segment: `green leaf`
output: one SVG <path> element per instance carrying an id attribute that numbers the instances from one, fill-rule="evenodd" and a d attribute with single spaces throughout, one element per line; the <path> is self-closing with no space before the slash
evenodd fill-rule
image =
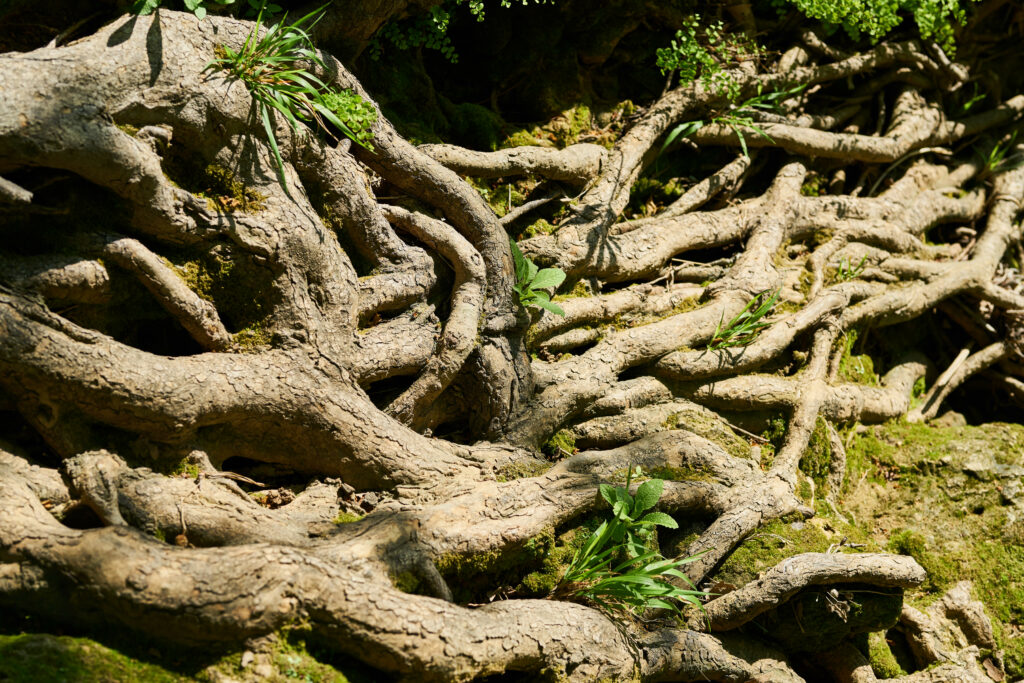
<path id="1" fill-rule="evenodd" d="M 194 10 L 194 16 L 199 20 L 205 19 L 207 12 L 207 8 L 201 5 Z"/>
<path id="2" fill-rule="evenodd" d="M 642 524 L 649 524 L 661 526 L 674 529 L 678 528 L 678 523 L 670 516 L 664 513 L 658 512 L 650 512 L 638 521 Z"/>
<path id="3" fill-rule="evenodd" d="M 549 301 L 538 300 L 532 303 L 557 315 L 565 317 L 565 313 L 563 309 L 556 304 Z"/>
<path id="4" fill-rule="evenodd" d="M 666 149 L 680 137 L 685 138 L 700 130 L 705 124 L 702 120 L 696 120 L 682 123 L 673 128 L 666 137 L 661 149 L 662 153 Z"/>
<path id="5" fill-rule="evenodd" d="M 645 511 L 655 506 L 660 498 L 663 488 L 664 481 L 660 479 L 651 479 L 644 482 L 638 487 L 632 512 L 635 517 Z"/>
<path id="6" fill-rule="evenodd" d="M 531 283 L 531 288 L 536 289 L 546 289 L 552 287 L 558 287 L 565 279 L 566 275 L 561 269 L 555 268 L 547 268 L 539 270 Z"/>
<path id="7" fill-rule="evenodd" d="M 614 505 L 616 503 L 616 499 L 613 487 L 607 484 L 599 484 L 599 490 L 600 494 L 610 505 Z"/>
<path id="8" fill-rule="evenodd" d="M 519 248 L 516 242 L 510 238 L 510 244 L 517 282 L 521 285 L 526 284 L 528 280 L 529 269 L 527 264 L 527 260 Z"/>
<path id="9" fill-rule="evenodd" d="M 162 0 L 137 0 L 130 6 L 128 11 L 132 14 L 144 16 L 150 14 L 160 6 Z"/>

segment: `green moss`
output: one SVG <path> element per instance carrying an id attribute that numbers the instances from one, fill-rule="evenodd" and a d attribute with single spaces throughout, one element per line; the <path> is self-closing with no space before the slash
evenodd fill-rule
<path id="1" fill-rule="evenodd" d="M 452 589 L 455 600 L 461 603 L 486 601 L 490 590 L 497 586 L 521 586 L 524 580 L 520 578 L 538 572 L 545 574 L 550 566 L 551 557 L 562 557 L 558 554 L 551 556 L 556 544 L 554 530 L 550 528 L 518 545 L 508 546 L 500 551 L 496 550 L 468 555 L 453 553 L 441 556 L 435 562 L 438 570 Z M 539 586 L 546 585 L 547 579 L 536 577 L 529 580 L 529 595 L 538 597 L 542 595 L 534 590 Z"/>
<path id="2" fill-rule="evenodd" d="M 517 588 L 517 595 L 524 597 L 544 597 L 550 594 L 557 585 L 575 554 L 582 546 L 602 521 L 601 517 L 595 516 L 585 520 L 582 524 L 559 535 L 547 549 L 539 569 L 525 575 Z"/>
<path id="3" fill-rule="evenodd" d="M 673 481 L 713 481 L 714 477 L 707 471 L 689 467 L 669 467 L 665 467 L 653 468 L 646 473 L 649 477 L 654 478 Z"/>
<path id="4" fill-rule="evenodd" d="M 539 476 L 551 468 L 553 464 L 548 462 L 532 461 L 525 462 L 517 462 L 506 465 L 500 468 L 496 476 L 496 480 L 500 482 L 505 482 L 517 479 Z"/>
<path id="5" fill-rule="evenodd" d="M 411 572 L 406 571 L 395 574 L 390 574 L 389 576 L 395 588 L 405 593 L 413 594 L 417 594 L 421 587 L 421 582 L 418 576 Z"/>
<path id="6" fill-rule="evenodd" d="M 337 525 L 356 522 L 362 519 L 362 516 L 348 512 L 342 511 L 333 519 L 333 523 Z"/>
<path id="7" fill-rule="evenodd" d="M 182 459 L 167 473 L 173 476 L 185 475 L 194 479 L 200 477 L 200 471 L 198 466 L 194 463 L 190 462 L 186 459 Z"/>
<path id="8" fill-rule="evenodd" d="M 542 447 L 542 451 L 549 456 L 557 459 L 561 459 L 576 452 L 575 442 L 575 438 L 571 431 L 566 429 L 562 429 L 552 436 Z"/>
<path id="9" fill-rule="evenodd" d="M 849 382 L 874 386 L 880 386 L 880 379 L 874 368 L 873 359 L 868 354 L 853 355 L 852 350 L 858 338 L 858 330 L 852 330 L 844 336 L 844 347 L 839 366 L 839 376 Z"/>
<path id="10" fill-rule="evenodd" d="M 557 226 L 553 225 L 544 219 L 540 219 L 529 225 L 525 230 L 523 234 L 527 237 L 531 238 L 536 236 L 553 234 L 557 230 Z"/>
<path id="11" fill-rule="evenodd" d="M 155 683 L 169 683 L 189 680 L 189 678 L 175 674 L 158 665 L 139 661 L 86 638 L 37 634 L 22 634 L 18 635 L 0 635 L 0 680 L 12 683 L 34 683 L 44 681 L 145 681 Z"/>
<path id="12" fill-rule="evenodd" d="M 883 633 L 876 632 L 868 635 L 868 657 L 872 670 L 879 679 L 885 679 L 896 678 L 908 674 L 900 665 L 890 649 Z"/>
<path id="13" fill-rule="evenodd" d="M 133 137 L 141 130 L 137 127 L 129 124 L 120 123 L 115 125 L 118 129 Z"/>
<path id="14" fill-rule="evenodd" d="M 181 187 L 196 195 L 207 199 L 207 204 L 211 211 L 231 213 L 237 211 L 254 213 L 264 209 L 266 196 L 248 187 L 237 179 L 234 171 L 226 167 L 213 163 L 203 166 L 193 157 L 184 153 L 172 145 L 165 159 L 164 168 L 168 178 L 177 186 Z"/>
<path id="15" fill-rule="evenodd" d="M 193 254 L 183 255 L 169 254 L 171 264 L 185 282 L 199 297 L 214 303 L 226 327 L 230 330 L 239 330 L 233 335 L 235 341 L 244 351 L 267 345 L 272 341 L 269 326 L 269 316 L 272 305 L 271 298 L 274 294 L 273 275 L 270 270 L 254 263 L 248 255 L 236 253 L 226 245 L 219 245 L 198 257 Z"/>
<path id="16" fill-rule="evenodd" d="M 774 566 L 787 557 L 805 552 L 826 552 L 832 544 L 839 543 L 845 536 L 849 542 L 860 543 L 868 542 L 866 533 L 852 525 L 828 518 L 816 518 L 806 522 L 801 520 L 791 523 L 784 520 L 775 520 L 763 526 L 744 541 L 725 561 L 713 576 L 715 580 L 736 586 L 741 586 L 752 580 L 761 572 Z"/>
<path id="17" fill-rule="evenodd" d="M 509 210 L 522 204 L 525 200 L 527 194 L 537 182 L 530 179 L 521 179 L 511 183 L 498 180 L 477 179 L 467 176 L 466 181 L 477 191 L 499 217 L 504 216 Z"/>
<path id="18" fill-rule="evenodd" d="M 1017 504 L 1005 505 L 1004 493 L 1007 481 L 1000 467 L 1023 465 L 1024 426 L 1009 424 L 937 427 L 929 425 L 892 422 L 852 434 L 848 450 L 847 489 L 841 504 L 867 530 L 875 544 L 914 557 L 929 574 L 923 586 L 907 595 L 910 602 L 922 608 L 940 597 L 951 584 L 964 579 L 972 581 L 976 598 L 982 601 L 992 621 L 999 646 L 1004 649 L 1007 672 L 1011 680 L 1024 676 L 1024 639 L 1015 636 L 1024 626 L 1024 547 Z"/>
<path id="19" fill-rule="evenodd" d="M 769 419 L 768 425 L 760 436 L 767 441 L 761 445 L 762 460 L 761 465 L 764 470 L 770 467 L 774 459 L 774 456 L 777 451 L 781 447 L 788 429 L 788 423 L 786 417 L 781 414 L 777 414 Z"/>
<path id="20" fill-rule="evenodd" d="M 941 592 L 949 588 L 958 578 L 959 574 L 957 566 L 939 553 L 929 552 L 925 538 L 920 533 L 907 529 L 898 529 L 891 534 L 889 541 L 888 550 L 892 552 L 913 557 L 926 571 L 928 576 L 922 589 L 929 592 Z"/>
<path id="21" fill-rule="evenodd" d="M 573 108 L 565 111 L 551 122 L 549 126 L 559 147 L 563 148 L 575 143 L 578 137 L 593 126 L 593 117 L 588 106 L 581 104 Z"/>
<path id="22" fill-rule="evenodd" d="M 685 189 L 675 178 L 664 182 L 656 178 L 648 177 L 641 177 L 634 184 L 630 193 L 630 201 L 626 213 L 636 216 L 649 216 L 654 214 L 658 209 L 673 201 L 684 193 Z"/>
<path id="23" fill-rule="evenodd" d="M 819 491 L 823 491 L 829 473 L 832 457 L 832 451 L 825 420 L 819 417 L 809 440 L 808 447 L 801 458 L 799 467 L 806 475 L 814 481 L 815 486 Z"/>
<path id="24" fill-rule="evenodd" d="M 555 296 L 553 300 L 556 301 L 561 301 L 574 298 L 593 297 L 593 293 L 589 284 L 584 280 L 578 280 L 570 291 L 564 294 Z"/>
<path id="25" fill-rule="evenodd" d="M 802 196 L 816 197 L 825 194 L 827 184 L 825 178 L 814 172 L 810 172 L 807 176 L 801 187 L 800 192 Z"/>
<path id="26" fill-rule="evenodd" d="M 266 325 L 265 321 L 259 321 L 233 334 L 232 337 L 233 341 L 238 347 L 241 352 L 254 352 L 270 346 L 273 336 L 270 330 Z"/>
<path id="27" fill-rule="evenodd" d="M 673 413 L 664 421 L 663 426 L 668 429 L 685 429 L 714 443 L 722 448 L 732 456 L 745 459 L 750 457 L 750 445 L 734 433 L 731 427 L 712 411 L 694 405 Z"/>
<path id="28" fill-rule="evenodd" d="M 540 136 L 543 134 L 538 127 L 532 130 L 521 129 L 514 132 L 501 142 L 500 146 L 503 148 L 510 148 L 524 146 L 537 146 L 541 144 Z"/>

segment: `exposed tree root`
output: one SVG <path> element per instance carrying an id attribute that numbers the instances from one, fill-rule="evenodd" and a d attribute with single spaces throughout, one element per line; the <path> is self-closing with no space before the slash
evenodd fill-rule
<path id="1" fill-rule="evenodd" d="M 569 543 L 560 536 L 604 509 L 597 489 L 635 466 L 667 478 L 659 509 L 693 525 L 684 544 L 690 580 L 702 585 L 759 526 L 787 516 L 814 518 L 817 499 L 837 512 L 847 466 L 839 423 L 932 419 L 956 387 L 997 368 L 1007 392 L 1021 392 L 1021 291 L 1003 258 L 1018 239 L 1024 168 L 990 167 L 950 150 L 1015 122 L 1024 109 L 1020 94 L 972 116 L 945 117 L 936 89 L 965 80 L 963 68 L 913 43 L 884 43 L 862 54 L 842 55 L 812 34 L 771 73 L 731 72 L 741 96 L 801 84 L 819 86 L 758 125 L 770 136 L 744 135 L 759 154 L 709 162 L 692 185 L 656 216 L 628 217 L 631 187 L 657 156 L 667 130 L 726 107 L 726 95 L 699 82 L 666 90 L 614 144 L 478 152 L 447 145 L 412 146 L 380 115 L 370 151 L 275 126 L 290 194 L 278 184 L 274 158 L 244 85 L 205 68 L 221 43 L 238 49 L 252 28 L 246 21 L 161 12 L 116 22 L 69 46 L 0 55 L 0 224 L 28 245 L 0 249 L 0 411 L 43 439 L 26 448 L 0 440 L 0 603 L 51 617 L 109 623 L 177 642 L 237 644 L 301 622 L 312 625 L 332 648 L 400 680 L 467 680 L 510 671 L 576 680 L 803 681 L 801 653 L 748 627 L 818 593 L 846 620 L 846 591 L 876 592 L 897 604 L 926 574 L 911 557 L 853 552 L 796 555 L 688 614 L 688 626 L 658 613 L 631 620 L 587 604 L 506 593 L 531 570 L 525 551 Z M 904 634 L 921 670 L 900 681 L 985 680 L 977 652 L 997 647 L 985 613 L 961 584 L 925 613 L 913 608 L 830 642 L 818 665 L 837 681 L 876 681 L 852 635 L 894 627 Z M 555 191 L 500 220 L 462 174 L 491 179 L 525 173 L 582 191 L 554 232 L 522 241 L 527 256 L 567 272 L 563 317 L 526 312 L 516 299 L 507 227 L 560 194 Z M 985 319 L 953 312 L 982 346 L 945 371 L 912 409 L 933 363 L 912 350 L 897 349 L 878 383 L 850 379 L 848 338 L 863 330 L 919 319 L 945 303 L 985 301 Z M 869 103 L 898 87 L 891 115 L 852 124 L 862 107 L 825 111 L 814 97 L 847 83 Z M 721 345 L 730 321 L 776 292 L 783 301 L 748 344 Z M 822 490 L 800 494 L 801 463 L 816 433 L 831 445 Z M 459 576 L 478 562 L 494 577 L 484 606 L 456 603 Z M 782 416 L 786 427 L 762 463 L 757 456 L 768 443 L 742 414 Z M 711 123 L 691 138 L 697 144 L 740 146 L 735 128 Z M 225 175 L 245 193 L 220 196 L 182 158 Z M 327 55 L 326 81 L 369 97 L 346 67 Z M 243 489 L 265 474 L 282 487 L 255 498 Z M 807 184 L 827 167 L 831 192 L 814 197 Z M 138 335 L 112 322 L 120 313 L 156 331 Z M 538 453 L 557 434 L 564 439 L 554 465 Z M 970 242 L 943 237 L 969 225 Z M 106 217 L 102 229 L 74 214 Z"/>

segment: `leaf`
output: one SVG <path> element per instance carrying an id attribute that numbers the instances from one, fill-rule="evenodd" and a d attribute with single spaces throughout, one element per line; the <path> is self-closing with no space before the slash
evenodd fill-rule
<path id="1" fill-rule="evenodd" d="M 650 512 L 641 519 L 640 518 L 639 523 L 656 525 L 674 529 L 678 528 L 678 523 L 670 516 L 661 512 Z"/>
<path id="2" fill-rule="evenodd" d="M 644 482 L 638 487 L 632 511 L 633 515 L 636 516 L 645 511 L 655 506 L 660 498 L 663 488 L 664 482 L 660 479 L 651 479 Z"/>
<path id="3" fill-rule="evenodd" d="M 533 303 L 536 305 L 557 315 L 562 316 L 566 316 L 564 310 L 556 304 L 549 301 L 539 300 Z"/>
<path id="4" fill-rule="evenodd" d="M 561 269 L 555 268 L 547 268 L 539 270 L 531 283 L 531 287 L 535 289 L 546 289 L 552 287 L 558 287 L 565 280 L 566 275 Z"/>
<path id="5" fill-rule="evenodd" d="M 529 269 L 527 265 L 528 261 L 519 248 L 516 242 L 510 238 L 510 244 L 517 283 L 521 285 L 526 284 L 528 280 Z"/>
<path id="6" fill-rule="evenodd" d="M 160 6 L 162 0 L 137 0 L 130 6 L 128 11 L 132 14 L 144 16 L 150 14 Z"/>
<path id="7" fill-rule="evenodd" d="M 614 505 L 616 502 L 616 500 L 613 487 L 607 484 L 599 484 L 599 490 L 600 494 L 610 505 Z"/>
<path id="8" fill-rule="evenodd" d="M 701 129 L 704 125 L 703 120 L 696 120 L 682 123 L 673 128 L 666 137 L 666 139 L 662 146 L 661 151 L 664 152 L 674 141 L 680 137 L 686 138 Z"/>
<path id="9" fill-rule="evenodd" d="M 207 8 L 201 5 L 194 10 L 194 16 L 199 20 L 205 19 L 207 12 Z"/>

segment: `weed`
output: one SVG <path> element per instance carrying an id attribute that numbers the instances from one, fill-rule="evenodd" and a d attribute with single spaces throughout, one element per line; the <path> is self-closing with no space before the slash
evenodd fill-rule
<path id="1" fill-rule="evenodd" d="M 852 266 L 848 257 L 843 257 L 840 261 L 837 267 L 836 280 L 839 282 L 846 282 L 857 278 L 863 273 L 867 256 L 865 254 L 861 259 L 856 266 Z"/>
<path id="2" fill-rule="evenodd" d="M 510 240 L 516 275 L 516 283 L 513 288 L 519 296 L 520 302 L 523 306 L 534 305 L 561 316 L 565 315 L 564 311 L 557 305 L 551 302 L 550 294 L 545 290 L 552 287 L 557 288 L 564 280 L 566 276 L 564 272 L 557 268 L 551 268 L 539 269 L 530 259 L 523 255 L 514 240 Z"/>
<path id="3" fill-rule="evenodd" d="M 376 118 L 376 111 L 355 94 L 344 94 L 334 90 L 298 63 L 304 60 L 325 69 L 325 65 L 316 53 L 308 33 L 323 15 L 323 8 L 313 11 L 292 24 L 285 24 L 283 19 L 269 27 L 262 37 L 257 36 L 263 13 L 262 7 L 252 30 L 240 52 L 236 52 L 226 46 L 220 46 L 221 56 L 207 64 L 206 69 L 223 70 L 246 85 L 256 106 L 276 162 L 280 182 L 287 193 L 283 161 L 274 131 L 275 112 L 283 115 L 293 131 L 300 132 L 300 122 L 311 123 L 330 134 L 329 124 L 361 146 L 372 151 L 369 141 L 369 130 Z M 353 98 L 362 104 L 357 106 Z"/>
<path id="4" fill-rule="evenodd" d="M 769 296 L 765 297 L 769 290 L 763 291 L 753 297 L 739 314 L 723 327 L 721 320 L 718 325 L 712 338 L 708 344 L 708 350 L 716 350 L 739 346 L 747 346 L 755 340 L 761 329 L 770 325 L 762 319 L 769 314 L 779 299 L 781 288 L 776 290 Z M 753 307 L 761 300 L 760 306 Z"/>
<path id="5" fill-rule="evenodd" d="M 982 154 L 977 147 L 974 148 L 975 154 L 981 158 L 984 164 L 982 175 L 987 176 L 1012 170 L 1017 168 L 1024 164 L 1024 154 L 1019 153 L 1009 154 L 1010 150 L 1014 147 L 1018 133 L 1016 129 L 1010 135 L 996 142 L 987 154 Z"/>
<path id="6" fill-rule="evenodd" d="M 700 598 L 708 595 L 696 589 L 679 567 L 695 560 L 698 556 L 666 560 L 659 552 L 647 550 L 646 544 L 657 525 L 675 529 L 679 526 L 671 516 L 660 512 L 646 512 L 655 506 L 660 498 L 664 482 L 660 479 L 650 479 L 642 483 L 633 497 L 629 492 L 633 469 L 630 465 L 624 487 L 600 486 L 600 494 L 612 507 L 613 519 L 603 521 L 576 553 L 555 590 L 553 595 L 584 597 L 609 610 L 662 608 L 677 611 L 676 600 L 700 606 Z M 669 582 L 672 577 L 690 584 L 691 589 L 682 589 Z"/>
<path id="7" fill-rule="evenodd" d="M 759 90 L 757 95 L 730 109 L 728 113 L 719 114 L 711 118 L 712 123 L 728 126 L 735 132 L 739 140 L 744 156 L 749 156 L 744 130 L 747 129 L 773 143 L 772 138 L 762 129 L 756 125 L 754 115 L 757 110 L 776 112 L 781 111 L 781 103 L 801 92 L 807 86 L 801 85 L 792 88 L 764 93 Z M 699 131 L 706 123 L 701 120 L 682 122 L 669 132 L 662 146 L 662 152 L 680 137 L 685 138 Z"/>

